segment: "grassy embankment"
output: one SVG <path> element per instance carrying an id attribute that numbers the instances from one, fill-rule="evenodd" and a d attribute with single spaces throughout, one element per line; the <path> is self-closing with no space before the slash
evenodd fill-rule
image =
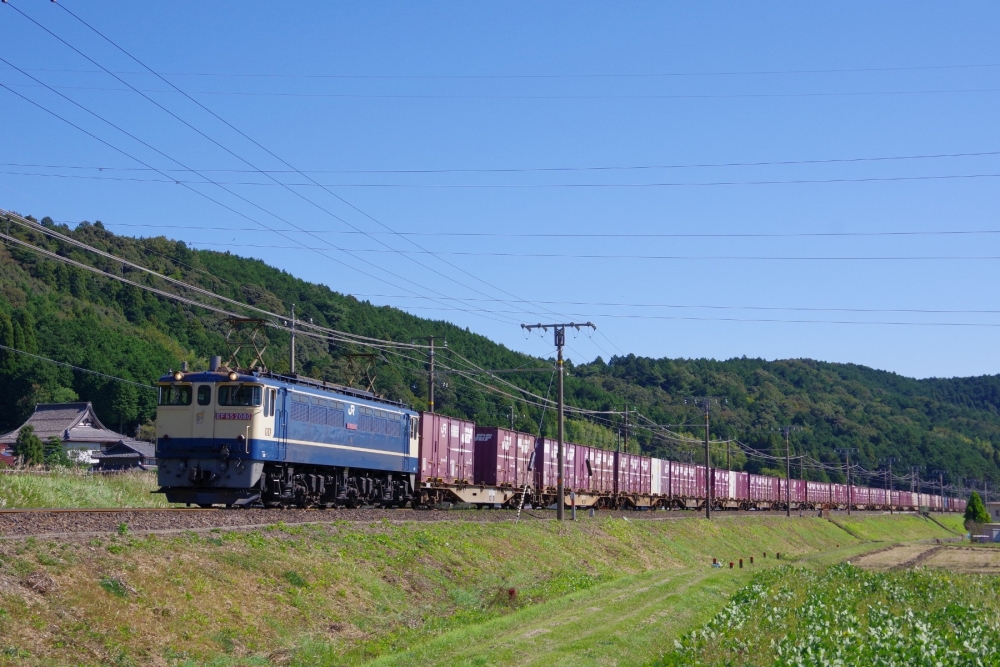
<path id="1" fill-rule="evenodd" d="M 22 471 L 0 472 L 0 508 L 165 507 L 169 506 L 163 495 L 150 493 L 158 488 L 155 472 L 138 471 L 115 474 L 93 474 L 81 469 L 59 469 L 52 471 Z"/>
<path id="2" fill-rule="evenodd" d="M 172 665 L 361 664 L 374 659 L 401 664 L 486 664 L 501 660 L 524 664 L 595 664 L 613 658 L 620 664 L 641 664 L 667 650 L 680 632 L 707 621 L 755 571 L 778 564 L 772 554 L 780 550 L 785 558 L 873 548 L 826 520 L 760 516 L 722 517 L 710 523 L 696 518 L 665 520 L 590 518 L 574 524 L 473 522 L 278 525 L 267 530 L 167 536 L 117 536 L 88 542 L 27 540 L 0 543 L 0 615 L 5 631 L 0 643 L 0 661 L 15 664 L 168 664 Z M 878 521 L 882 539 L 949 536 L 939 525 L 911 516 Z M 708 565 L 712 557 L 727 561 L 758 556 L 753 569 L 713 570 Z"/>

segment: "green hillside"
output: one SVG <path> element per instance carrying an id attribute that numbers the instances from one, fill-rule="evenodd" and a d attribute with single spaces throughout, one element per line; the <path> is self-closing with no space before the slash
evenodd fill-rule
<path id="1" fill-rule="evenodd" d="M 912 465 L 950 469 L 957 475 L 1000 479 L 1000 376 L 917 380 L 856 365 L 797 360 L 769 362 L 758 359 L 705 360 L 653 359 L 629 356 L 569 365 L 565 396 L 571 405 L 600 410 L 620 409 L 627 403 L 648 419 L 694 437 L 702 437 L 702 416 L 685 398 L 712 394 L 726 398 L 713 417 L 713 436 L 732 437 L 769 454 L 783 454 L 783 442 L 774 427 L 791 423 L 805 427 L 793 435 L 793 450 L 834 462 L 837 447 L 855 447 L 860 465 L 874 469 L 881 457 L 894 456 L 900 472 Z M 225 317 L 11 246 L 0 246 L 0 344 L 147 385 L 182 361 L 204 368 L 210 355 L 225 353 Z M 445 366 L 460 367 L 456 352 L 484 368 L 551 367 L 551 361 L 528 357 L 449 323 L 419 318 L 390 307 L 379 307 L 301 280 L 258 260 L 193 249 L 165 238 L 137 239 L 113 235 L 99 224 L 82 224 L 73 230 L 42 221 L 53 230 L 214 293 L 284 315 L 295 302 L 297 317 L 350 333 L 405 342 L 433 335 L 448 345 L 437 357 Z M 130 432 L 156 413 L 153 391 L 0 350 L 0 430 L 17 426 L 40 401 L 91 400 L 107 426 Z M 483 424 L 506 424 L 511 398 L 485 390 L 468 377 L 442 374 L 435 398 L 440 412 L 465 416 Z M 426 406 L 426 371 L 420 350 L 383 355 L 376 360 L 377 391 L 418 408 Z M 297 347 L 300 373 L 334 382 L 346 382 L 350 354 L 368 352 L 363 348 L 300 337 Z M 171 292 L 177 291 L 161 280 L 13 224 L 11 234 L 77 262 Z M 629 448 L 660 455 L 698 460 L 699 449 L 662 438 L 642 427 L 631 432 Z M 569 438 L 589 444 L 614 446 L 614 424 L 574 419 L 568 423 Z M 287 370 L 288 334 L 270 329 L 267 362 L 275 371 Z M 503 379 L 542 396 L 548 393 L 551 373 L 505 374 Z M 541 415 L 538 407 L 517 401 L 517 428 L 535 433 Z M 765 468 L 760 459 L 733 452 L 733 466 L 758 471 Z M 544 430 L 554 434 L 554 414 L 545 414 Z M 725 462 L 725 448 L 716 447 L 714 458 Z M 476 381 L 498 386 L 496 381 L 479 375 Z"/>

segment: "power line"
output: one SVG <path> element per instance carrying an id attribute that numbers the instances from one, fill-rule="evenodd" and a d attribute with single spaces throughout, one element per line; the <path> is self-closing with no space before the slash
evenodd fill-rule
<path id="1" fill-rule="evenodd" d="M 287 189 L 294 187 L 340 188 L 405 189 L 581 189 L 707 187 L 861 183 L 880 182 L 937 181 L 979 179 L 1000 177 L 1000 173 L 844 178 L 735 181 L 681 182 L 614 183 L 521 183 L 517 184 L 477 183 L 454 184 L 448 183 L 429 184 L 425 183 L 368 183 L 346 182 L 339 183 L 299 182 L 288 183 L 276 180 L 271 183 L 255 181 L 225 181 L 221 180 L 203 181 L 178 179 L 172 177 L 164 179 L 68 174 L 59 174 L 13 171 L 0 171 L 1 174 L 32 177 L 87 180 L 173 184 L 213 184 L 239 186 L 272 187 L 278 186 Z M 367 232 L 357 231 L 368 236 Z"/>
<path id="2" fill-rule="evenodd" d="M 367 74 L 345 73 L 259 73 L 193 72 L 160 72 L 166 76 L 178 76 L 228 78 L 277 78 L 300 79 L 446 79 L 588 79 L 692 77 L 822 74 L 841 73 L 862 73 L 949 70 L 982 69 L 1000 67 L 1000 63 L 983 63 L 979 64 L 964 64 L 850 68 L 839 68 L 752 70 L 665 72 L 547 73 L 483 74 Z M 35 68 L 30 71 L 73 73 L 99 73 L 99 70 L 52 68 Z M 116 71 L 117 74 L 131 75 L 144 73 L 137 71 Z"/>
<path id="3" fill-rule="evenodd" d="M 839 158 L 828 158 L 734 162 L 657 164 L 649 165 L 560 166 L 550 167 L 409 169 L 367 169 L 279 170 L 199 169 L 202 173 L 258 173 L 281 174 L 300 173 L 323 174 L 440 174 L 463 173 L 508 173 L 563 172 L 665 170 L 699 168 L 718 168 L 862 163 L 875 162 L 994 156 L 1000 155 L 1000 150 L 971 152 L 913 154 L 907 155 Z M 65 165 L 7 162 L 0 162 L 0 166 L 34 168 L 110 171 L 151 171 L 143 168 L 126 167 Z M 185 170 L 166 169 L 165 172 L 184 172 Z"/>
<path id="4" fill-rule="evenodd" d="M 119 153 L 150 169 L 154 167 L 92 133 L 53 111 L 15 91 L 1 82 L 1 87 L 24 100 Z M 271 227 L 187 184 L 181 183 L 182 187 L 257 225 L 261 228 L 281 236 L 294 243 L 304 244 Z M 71 103 L 120 132 L 175 163 L 186 168 L 182 163 L 92 111 L 57 91 L 53 91 Z M 418 293 L 385 279 L 333 257 L 318 249 L 310 249 L 323 257 L 381 282 L 414 294 Z M 286 219 L 261 207 L 248 199 L 221 185 L 215 184 L 224 191 L 277 219 L 291 227 L 301 229 Z M 412 282 L 392 272 L 377 266 L 381 271 L 408 283 Z M 315 237 L 332 248 L 341 250 L 335 246 Z M 11 64 L 0 56 L 0 62 Z M 485 315 L 479 315 L 488 319 L 496 319 Z M 437 291 L 424 287 L 433 294 Z M 351 256 L 361 262 L 361 258 Z"/>
<path id="5" fill-rule="evenodd" d="M 488 257 L 501 257 L 547 259 L 659 260 L 724 261 L 926 261 L 937 260 L 960 261 L 983 260 L 998 260 L 1000 256 L 984 255 L 978 256 L 774 256 L 706 255 L 643 255 L 628 253 L 612 254 L 502 252 L 490 250 L 485 252 L 475 251 L 436 251 L 430 254 L 439 254 L 455 256 Z M 306 250 L 311 249 L 302 245 L 290 246 L 276 246 L 272 244 L 242 244 L 189 241 L 190 244 L 207 246 Z M 374 248 L 349 248 L 347 252 L 366 253 L 378 253 L 397 252 L 407 254 L 422 254 L 430 251 L 391 251 Z M 506 300 L 499 300 L 503 303 L 510 303 Z"/>
<path id="6" fill-rule="evenodd" d="M 1000 314 L 999 310 L 922 309 L 880 308 L 830 308 L 808 307 L 748 306 L 681 304 L 602 302 L 557 301 L 537 301 L 534 303 L 544 303 L 566 305 L 647 308 L 692 309 L 737 310 L 790 311 L 817 312 L 862 312 L 883 313 L 887 312 L 902 313 L 955 314 Z M 356 298 L 423 298 L 403 295 L 394 295 L 354 293 L 350 295 Z M 468 299 L 473 302 L 479 299 Z"/>
<path id="7" fill-rule="evenodd" d="M 55 39 L 117 80 L 158 108 L 202 137 L 250 167 L 256 169 L 255 165 L 211 137 L 133 86 L 127 81 L 116 75 L 96 61 L 50 30 L 9 2 L 4 2 L 22 16 Z M 197 174 L 213 185 L 220 187 L 227 192 L 245 202 L 292 227 L 298 226 L 225 187 L 221 184 L 201 174 Z M 146 69 L 155 74 L 151 69 L 114 42 L 81 19 L 63 5 L 57 5 L 64 11 L 69 14 L 96 34 Z M 248 140 L 267 152 L 275 158 L 280 160 L 273 152 L 269 151 L 244 133 L 195 100 L 168 81 L 167 83 L 190 100 Z M 337 220 L 356 230 L 362 231 L 355 226 L 299 192 L 283 184 L 287 191 L 300 198 Z M 53 91 L 67 99 L 66 96 L 54 90 L 52 86 L 44 83 L 14 65 L 8 61 L 1 59 L 0 60 L 46 88 Z M 186 169 L 188 167 L 175 159 L 156 149 L 145 142 L 141 143 Z M 384 272 L 398 279 L 407 280 L 392 271 L 379 267 Z M 407 259 L 433 271 L 434 270 L 412 258 Z M 268 175 L 276 184 L 281 182 Z M 375 239 L 379 243 L 388 248 L 391 247 Z M 125 133 L 129 136 L 139 141 L 135 136 Z M 76 105 L 89 111 L 77 103 L 72 102 Z M 444 277 L 450 279 L 439 272 L 435 272 Z M 257 224 L 263 226 L 260 222 L 253 220 Z M 281 160 L 283 164 L 290 167 L 287 163 Z M 355 267 L 349 267 L 355 270 L 360 270 Z M 346 252 L 350 256 L 354 257 L 350 252 Z M 330 244 L 316 237 L 322 242 Z M 124 131 L 112 125 L 124 133 Z M 425 288 L 432 292 L 436 291 Z M 99 116 L 98 119 L 105 120 Z M 339 200 L 344 200 L 338 196 Z M 143 164 L 147 167 L 151 166 Z"/>
<path id="8" fill-rule="evenodd" d="M 6 350 L 12 352 L 72 369 L 78 371 L 102 377 L 142 388 L 156 390 L 155 386 L 139 383 L 122 378 L 102 373 L 85 368 L 62 362 L 7 346 L 0 345 L 0 349 Z"/>
<path id="9" fill-rule="evenodd" d="M 935 95 L 946 94 L 997 93 L 1000 88 L 965 88 L 954 89 L 895 90 L 787 93 L 657 94 L 614 94 L 610 95 L 588 94 L 454 94 L 342 93 L 275 92 L 198 90 L 187 92 L 191 95 L 211 95 L 216 96 L 332 99 L 401 99 L 424 100 L 480 100 L 484 101 L 507 100 L 535 101 L 540 100 L 562 100 L 571 101 L 594 100 L 598 101 L 679 100 L 814 98 Z M 111 92 L 130 92 L 158 94 L 178 92 L 170 89 L 128 88 L 100 86 L 61 85 L 55 87 L 61 90 L 73 90 Z M 14 84 L 20 87 L 38 87 L 31 84 Z"/>
<path id="10" fill-rule="evenodd" d="M 161 80 L 200 108 L 287 167 L 292 169 L 315 184 L 320 185 L 306 174 L 301 173 L 287 161 L 208 108 L 159 74 L 128 51 L 63 5 L 59 4 L 61 9 L 143 68 Z M 251 168 L 259 170 L 257 166 L 199 130 L 147 96 L 143 95 L 149 101 L 210 141 L 232 155 Z M 355 230 L 364 233 L 362 230 L 287 185 L 282 184 L 286 190 Z M 339 201 L 388 231 L 395 231 L 328 188 L 322 188 Z M 27 17 L 48 33 L 133 90 L 138 91 L 126 81 L 120 78 L 38 23 Z M 516 296 L 486 281 L 480 277 L 439 257 L 436 258 L 455 269 L 492 289 L 516 298 Z M 416 260 L 410 256 L 405 256 L 409 260 L 456 284 L 486 296 L 483 292 L 459 281 Z M 426 250 L 411 239 L 400 237 L 421 250 Z M 374 240 L 387 248 L 392 247 L 369 235 Z M 270 175 L 264 174 L 278 184 L 282 183 Z M 526 313 L 530 313 L 528 309 L 521 308 Z"/>
<path id="11" fill-rule="evenodd" d="M 971 235 L 991 235 L 1000 234 L 1000 230 L 978 230 L 883 231 L 877 232 L 799 232 L 777 233 L 581 233 L 567 233 L 469 232 L 408 231 L 395 233 L 405 236 L 453 237 L 549 238 L 745 238 L 846 237 L 889 237 Z M 166 229 L 189 229 L 223 231 L 259 231 L 253 228 L 244 228 L 131 223 L 105 223 L 120 227 L 128 227 Z M 302 233 L 321 234 L 357 234 L 358 232 L 346 230 L 302 230 Z M 57 222 L 68 224 L 79 224 L 80 221 L 70 221 L 62 220 Z M 300 230 L 280 230 L 289 233 L 296 233 Z M 382 232 L 369 232 L 375 236 Z"/>

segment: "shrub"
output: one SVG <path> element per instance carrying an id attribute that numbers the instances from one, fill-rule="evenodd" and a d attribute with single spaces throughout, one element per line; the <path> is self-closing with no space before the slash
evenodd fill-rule
<path id="1" fill-rule="evenodd" d="M 32 426 L 26 425 L 21 428 L 19 432 L 13 448 L 15 457 L 19 458 L 23 465 L 43 465 L 45 462 L 45 448 L 40 438 L 35 434 Z"/>
<path id="2" fill-rule="evenodd" d="M 968 502 L 965 513 L 965 527 L 971 532 L 975 532 L 979 526 L 990 522 L 991 518 L 983 503 L 981 498 L 977 492 L 973 491 Z"/>

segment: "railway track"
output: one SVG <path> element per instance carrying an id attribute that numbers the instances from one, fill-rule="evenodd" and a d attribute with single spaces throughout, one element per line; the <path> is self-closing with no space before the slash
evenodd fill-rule
<path id="1" fill-rule="evenodd" d="M 468 510 L 348 509 L 327 510 L 317 509 L 240 509 L 171 507 L 167 508 L 13 508 L 0 510 L 0 538 L 89 536 L 103 534 L 177 532 L 219 529 L 256 529 L 281 522 L 287 524 L 326 523 L 337 521 L 365 523 L 385 521 L 425 522 L 450 521 L 493 523 L 513 521 L 516 514 L 514 510 Z M 615 517 L 630 520 L 678 520 L 686 518 L 698 518 L 698 513 L 689 511 L 647 512 L 601 510 L 597 516 L 604 518 Z M 546 521 L 555 519 L 555 511 L 532 510 L 521 512 L 521 521 Z M 724 516 L 773 516 L 777 513 L 746 511 L 729 511 L 720 514 Z M 588 519 L 586 512 L 579 512 L 580 520 Z M 816 512 L 806 512 L 803 516 L 815 516 Z"/>

